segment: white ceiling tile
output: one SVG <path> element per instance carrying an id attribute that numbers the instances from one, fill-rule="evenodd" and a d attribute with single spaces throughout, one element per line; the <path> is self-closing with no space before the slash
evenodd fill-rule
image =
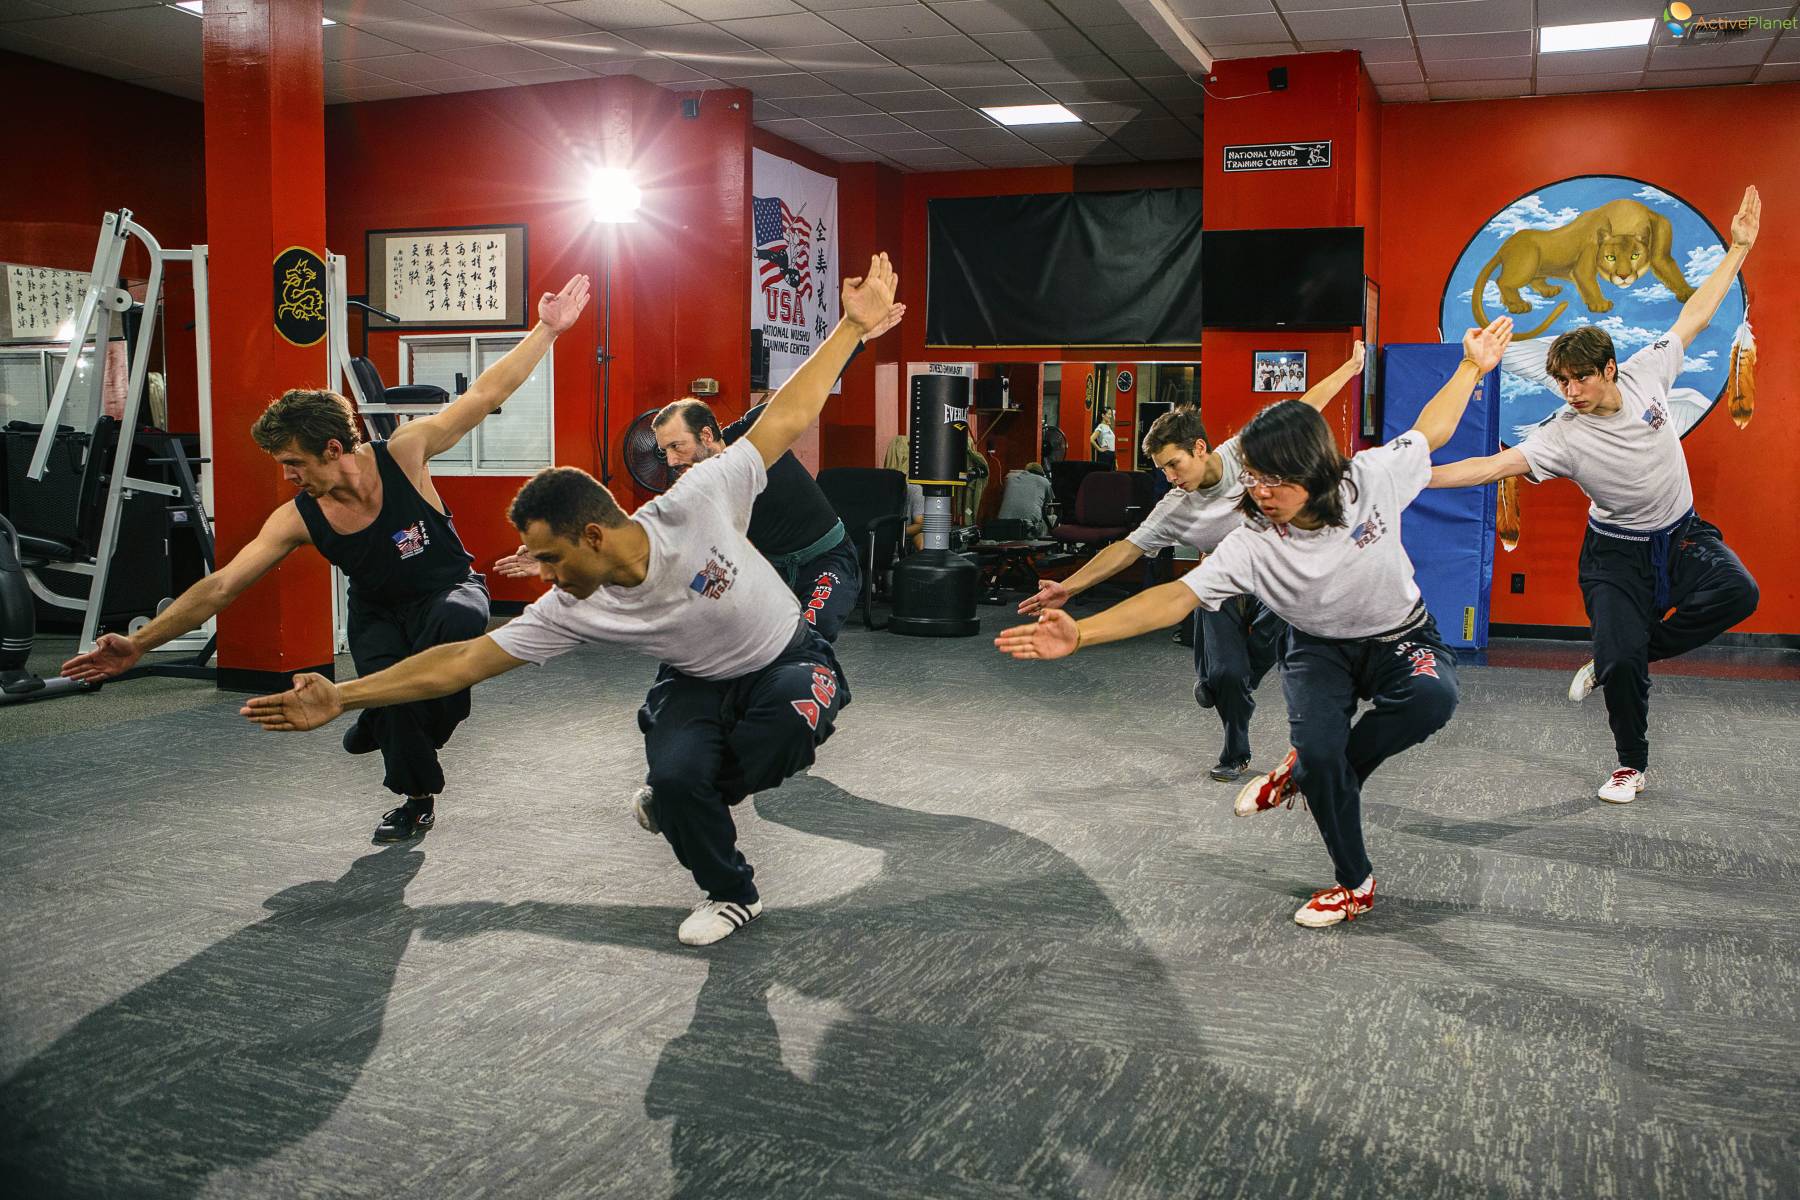
<path id="1" fill-rule="evenodd" d="M 1112 81 L 1087 81 L 1045 84 L 1043 90 L 1059 101 L 1083 103 L 1117 101 L 1127 102 L 1148 100 L 1148 94 L 1142 86 L 1130 80 Z"/>
<path id="2" fill-rule="evenodd" d="M 1503 80 L 1529 78 L 1532 70 L 1532 55 L 1488 59 L 1472 59 L 1431 62 L 1427 67 L 1427 79 L 1434 85 L 1440 82 Z"/>
<path id="3" fill-rule="evenodd" d="M 415 0 L 323 0 L 322 7 L 323 15 L 342 24 L 362 25 L 372 22 L 398 20 L 426 20 L 438 14 Z"/>
<path id="4" fill-rule="evenodd" d="M 1204 17 L 1185 20 L 1183 25 L 1210 50 L 1241 44 L 1283 40 L 1289 36 L 1288 28 L 1280 15 L 1270 12 L 1250 15 Z"/>
<path id="5" fill-rule="evenodd" d="M 1423 77 L 1419 67 L 1414 61 L 1388 63 L 1366 63 L 1365 69 L 1373 82 L 1379 86 L 1388 84 L 1418 82 L 1422 81 Z"/>
<path id="6" fill-rule="evenodd" d="M 757 118 L 756 126 L 779 136 L 790 138 L 814 136 L 820 135 L 823 131 L 809 120 L 786 117 L 765 119 Z"/>
<path id="7" fill-rule="evenodd" d="M 907 66 L 993 61 L 994 56 L 966 36 L 959 34 L 942 36 L 869 41 L 870 46 L 896 63 Z"/>
<path id="8" fill-rule="evenodd" d="M 852 93 L 913 90 L 921 89 L 926 85 L 919 75 L 902 67 L 868 68 L 840 71 L 818 71 L 814 73 L 841 90 Z"/>
<path id="9" fill-rule="evenodd" d="M 569 14 L 533 4 L 518 7 L 462 13 L 458 19 L 464 24 L 504 38 L 521 40 L 549 38 L 566 35 L 571 36 L 595 32 L 592 25 Z"/>
<path id="10" fill-rule="evenodd" d="M 1029 84 L 944 89 L 959 102 L 975 107 L 1016 105 L 1044 103 L 1048 102 L 1047 88 L 1042 88 Z M 1051 85 L 1065 87 L 1082 85 Z"/>
<path id="11" fill-rule="evenodd" d="M 1413 33 L 1421 35 L 1515 31 L 1532 29 L 1532 0 L 1456 0 L 1446 3 L 1425 3 L 1409 0 L 1407 11 L 1410 16 Z"/>
<path id="12" fill-rule="evenodd" d="M 470 74 L 467 67 L 423 53 L 408 53 L 389 57 L 360 60 L 356 65 L 362 71 L 400 82 L 418 83 L 436 79 L 453 78 Z"/>
<path id="13" fill-rule="evenodd" d="M 593 73 L 601 75 L 628 75 L 661 85 L 683 85 L 703 81 L 711 77 L 689 64 L 666 58 L 652 57 L 603 64 L 587 68 Z"/>
<path id="14" fill-rule="evenodd" d="M 567 0 L 548 4 L 547 7 L 575 18 L 604 31 L 673 25 L 694 21 L 691 15 L 661 0 Z"/>
<path id="15" fill-rule="evenodd" d="M 1424 102 L 1431 99 L 1425 83 L 1416 84 L 1397 84 L 1381 86 L 1378 90 L 1378 96 L 1383 102 L 1396 103 Z"/>
<path id="16" fill-rule="evenodd" d="M 1650 70 L 1655 71 L 1670 69 L 1697 69 L 1713 67 L 1760 65 L 1773 49 L 1773 38 L 1756 39 L 1742 38 L 1702 44 L 1657 45 L 1652 47 L 1650 54 Z"/>
<path id="17" fill-rule="evenodd" d="M 1639 86 L 1642 75 L 1641 71 L 1564 75 L 1547 77 L 1539 76 L 1536 90 L 1544 95 L 1631 90 Z"/>
<path id="18" fill-rule="evenodd" d="M 994 56 L 1003 59 L 1056 57 L 1065 54 L 1090 54 L 1096 52 L 1096 45 L 1081 32 L 1071 28 L 982 34 L 974 36 L 974 41 Z"/>
<path id="19" fill-rule="evenodd" d="M 1105 55 L 1087 55 L 1053 59 L 1018 60 L 1010 64 L 1029 81 L 1040 84 L 1085 81 L 1119 80 L 1127 76 Z"/>
<path id="20" fill-rule="evenodd" d="M 497 45 L 440 51 L 438 56 L 463 68 L 466 72 L 496 75 L 529 70 L 553 68 L 567 64 L 531 49 L 511 43 L 502 43 Z"/>
<path id="21" fill-rule="evenodd" d="M 1661 6 L 1654 1 L 1647 3 L 1642 0 L 1536 0 L 1539 27 L 1650 17 L 1656 16 Z"/>
<path id="22" fill-rule="evenodd" d="M 694 22 L 681 25 L 634 29 L 625 35 L 633 42 L 651 51 L 677 57 L 755 53 L 755 48 L 726 32 L 704 22 Z"/>
<path id="23" fill-rule="evenodd" d="M 406 21 L 365 23 L 358 26 L 363 32 L 412 50 L 432 52 L 440 50 L 480 45 L 496 44 L 502 40 L 495 35 L 478 30 L 447 17 L 438 17 L 429 22 Z"/>
<path id="24" fill-rule="evenodd" d="M 769 16 L 737 20 L 723 20 L 716 22 L 719 28 L 752 44 L 769 50 L 848 43 L 853 41 L 851 36 L 815 14 L 800 12 L 789 15 Z"/>
<path id="25" fill-rule="evenodd" d="M 787 99 L 782 101 L 782 106 L 797 116 L 812 118 L 837 115 L 872 114 L 880 111 L 864 100 L 850 95 L 836 95 Z"/>
<path id="26" fill-rule="evenodd" d="M 837 90 L 817 77 L 807 73 L 795 73 L 741 77 L 726 73 L 722 77 L 734 84 L 750 90 L 757 99 L 781 101 L 793 98 L 839 94 Z"/>
<path id="27" fill-rule="evenodd" d="M 362 102 L 390 100 L 438 94 L 423 86 L 394 81 L 386 84 L 342 88 L 336 89 L 337 102 Z"/>
<path id="28" fill-rule="evenodd" d="M 759 97 L 753 100 L 753 121 L 760 126 L 769 122 L 791 118 L 791 114 L 776 103 Z"/>
<path id="29" fill-rule="evenodd" d="M 980 63 L 938 64 L 921 64 L 916 71 L 918 75 L 941 88 L 1018 84 L 1023 82 L 1023 76 L 1003 62 L 989 61 Z"/>
<path id="30" fill-rule="evenodd" d="M 1133 76 L 1162 76 L 1180 72 L 1183 68 L 1166 53 L 1158 48 L 1145 51 L 1112 52 L 1109 56 L 1126 73 Z"/>
<path id="31" fill-rule="evenodd" d="M 858 138 L 863 134 L 882 133 L 908 134 L 916 138 L 924 136 L 898 119 L 886 114 L 877 113 L 856 115 L 816 117 L 812 122 L 829 133 L 839 136 Z"/>
<path id="32" fill-rule="evenodd" d="M 1231 16 L 1274 11 L 1276 6 L 1273 0 L 1167 0 L 1171 11 L 1179 18 Z M 1299 0 L 1287 0 L 1283 7 L 1299 10 L 1314 7 Z M 1365 5 L 1370 0 L 1361 0 Z"/>
<path id="33" fill-rule="evenodd" d="M 577 36 L 525 42 L 520 43 L 561 62 L 591 70 L 607 63 L 647 58 L 649 52 L 615 35 L 603 33 L 589 33 Z"/>
<path id="34" fill-rule="evenodd" d="M 902 132 L 858 135 L 853 139 L 866 148 L 873 149 L 885 155 L 900 151 L 917 151 L 946 149 L 933 136 L 911 130 Z"/>
<path id="35" fill-rule="evenodd" d="M 1336 38 L 1374 38 L 1407 36 L 1410 32 L 1404 8 L 1398 4 L 1321 12 L 1288 13 L 1286 18 L 1295 38 L 1302 41 L 1325 40 Z M 1243 38 L 1246 42 L 1259 39 Z"/>
<path id="36" fill-rule="evenodd" d="M 986 128 L 979 129 L 944 131 L 937 134 L 938 140 L 945 145 L 967 153 L 977 154 L 1000 150 L 1017 149 L 1021 144 L 1013 133 L 990 122 Z"/>
<path id="37" fill-rule="evenodd" d="M 520 0 L 410 0 L 414 5 L 438 13 L 453 13 L 516 6 Z"/>
<path id="38" fill-rule="evenodd" d="M 884 112 L 897 114 L 948 110 L 958 103 L 941 90 L 926 88 L 892 92 L 863 93 L 866 99 Z"/>
<path id="39" fill-rule="evenodd" d="M 1187 75 L 1145 76 L 1135 76 L 1134 81 L 1142 90 L 1155 97 L 1166 99 L 1189 99 L 1204 96 L 1204 91 L 1200 84 Z"/>
<path id="40" fill-rule="evenodd" d="M 1296 50 L 1292 41 L 1239 45 L 1221 48 L 1213 55 L 1218 59 L 1235 60 L 1295 54 Z M 1316 45 L 1308 49 L 1337 49 L 1342 47 L 1334 45 Z M 1406 40 L 1410 43 L 1410 39 L 1389 39 L 1393 40 Z"/>
<path id="41" fill-rule="evenodd" d="M 1085 27 L 1081 32 L 1103 51 L 1110 52 L 1157 49 L 1159 44 L 1141 27 L 1134 23 Z"/>
<path id="42" fill-rule="evenodd" d="M 774 51 L 777 57 L 800 69 L 811 71 L 856 69 L 866 67 L 884 67 L 892 65 L 891 61 L 866 45 L 854 42 L 839 44 L 798 48 L 784 48 Z"/>
<path id="43" fill-rule="evenodd" d="M 340 25 L 322 29 L 323 54 L 326 60 L 348 60 L 395 55 L 414 48 L 382 37 L 368 30 Z"/>
<path id="44" fill-rule="evenodd" d="M 1531 82 L 1527 77 L 1509 80 L 1429 82 L 1428 89 L 1433 100 L 1456 100 L 1512 98 L 1531 94 Z"/>
<path id="45" fill-rule="evenodd" d="M 909 167 L 924 170 L 953 170 L 973 168 L 977 165 L 974 159 L 948 148 L 934 150 L 914 151 L 891 151 L 888 156 Z"/>
<path id="46" fill-rule="evenodd" d="M 1642 71 L 1648 59 L 1648 47 L 1638 46 L 1593 51 L 1544 53 L 1537 54 L 1537 73 L 1540 78 L 1562 76 L 1591 76 Z"/>
<path id="47" fill-rule="evenodd" d="M 1412 38 L 1400 38 L 1335 40 L 1330 42 L 1303 42 L 1304 50 L 1311 51 L 1346 49 L 1359 51 L 1365 63 L 1417 61 L 1417 52 Z"/>
<path id="48" fill-rule="evenodd" d="M 933 10 L 965 33 L 977 34 L 1066 27 L 1070 23 L 1044 0 L 955 0 L 944 3 L 932 3 Z"/>
<path id="49" fill-rule="evenodd" d="M 1749 82 L 1756 76 L 1757 68 L 1749 66 L 1740 66 L 1674 71 L 1649 71 L 1645 73 L 1642 87 L 1722 86 Z"/>
<path id="50" fill-rule="evenodd" d="M 915 128 L 929 132 L 989 128 L 993 126 L 992 120 L 976 110 L 959 104 L 955 110 L 920 112 L 900 114 L 903 121 Z"/>
<path id="51" fill-rule="evenodd" d="M 422 85 L 435 93 L 444 94 L 501 88 L 513 86 L 500 77 L 481 74 L 477 74 L 451 80 L 435 80 Z"/>
<path id="52" fill-rule="evenodd" d="M 698 19 L 717 22 L 736 17 L 752 18 L 804 13 L 800 5 L 791 0 L 673 0 L 674 4 Z"/>
<path id="53" fill-rule="evenodd" d="M 1530 32 L 1507 32 L 1502 33 L 1422 36 L 1417 38 L 1421 57 L 1428 63 L 1432 61 L 1459 58 L 1487 58 L 1532 54 L 1534 37 Z"/>
<path id="54" fill-rule="evenodd" d="M 864 42 L 956 34 L 960 31 L 922 4 L 892 4 L 885 7 L 836 11 L 826 14 L 826 20 Z"/>

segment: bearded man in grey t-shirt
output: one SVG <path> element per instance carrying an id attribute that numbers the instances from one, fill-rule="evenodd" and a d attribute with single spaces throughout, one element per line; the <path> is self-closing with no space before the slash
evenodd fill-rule
<path id="1" fill-rule="evenodd" d="M 1697 516 L 1680 435 L 1667 400 L 1683 366 L 1685 350 L 1711 321 L 1757 237 L 1761 200 L 1752 185 L 1730 225 L 1731 245 L 1716 269 L 1686 302 L 1669 333 L 1618 365 L 1610 334 L 1591 324 L 1561 334 L 1549 347 L 1546 370 L 1562 387 L 1567 406 L 1515 448 L 1434 468 L 1430 487 L 1463 487 L 1524 475 L 1533 482 L 1569 477 L 1591 499 L 1588 526 L 1579 559 L 1578 577 L 1593 633 L 1594 658 L 1576 673 L 1568 692 L 1577 703 L 1598 687 L 1604 695 L 1619 764 L 1596 792 L 1607 803 L 1629 803 L 1646 788 L 1649 663 L 1696 649 L 1750 616 L 1758 606 L 1758 585 L 1712 524 Z"/>

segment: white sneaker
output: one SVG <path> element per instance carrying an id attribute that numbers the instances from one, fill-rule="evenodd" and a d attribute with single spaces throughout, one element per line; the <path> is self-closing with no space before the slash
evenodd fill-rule
<path id="1" fill-rule="evenodd" d="M 653 789 L 647 785 L 640 788 L 632 797 L 631 808 L 637 822 L 644 830 L 657 835 L 660 831 L 655 819 L 653 806 L 654 798 Z"/>
<path id="2" fill-rule="evenodd" d="M 758 899 L 747 906 L 734 902 L 709 900 L 700 903 L 682 923 L 678 932 L 679 941 L 690 946 L 710 945 L 727 937 L 760 916 L 763 910 L 763 903 Z"/>
<path id="3" fill-rule="evenodd" d="M 1631 803 L 1646 788 L 1647 778 L 1645 773 L 1633 769 L 1621 767 L 1612 773 L 1607 782 L 1598 789 L 1597 796 L 1604 801 L 1616 804 Z"/>
<path id="4" fill-rule="evenodd" d="M 1590 660 L 1577 671 L 1571 681 L 1568 691 L 1569 700 L 1576 703 L 1583 701 L 1596 687 L 1596 674 L 1594 662 Z"/>

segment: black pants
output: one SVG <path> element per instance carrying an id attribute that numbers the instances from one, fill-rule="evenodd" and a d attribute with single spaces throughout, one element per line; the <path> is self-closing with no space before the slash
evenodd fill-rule
<path id="1" fill-rule="evenodd" d="M 802 626 L 785 651 L 761 670 L 732 680 L 708 680 L 690 676 L 664 664 L 639 713 L 657 822 L 677 858 L 711 899 L 749 904 L 758 898 L 751 867 L 737 847 L 731 807 L 752 793 L 768 790 L 814 762 L 816 749 L 833 734 L 836 715 L 850 702 L 850 692 L 829 644 L 810 626 Z"/>
<path id="2" fill-rule="evenodd" d="M 358 675 L 365 676 L 389 667 L 429 647 L 482 636 L 489 620 L 489 595 L 480 576 L 472 575 L 456 588 L 394 608 L 360 600 L 352 593 L 349 606 L 348 641 Z M 434 795 L 444 788 L 444 776 L 436 754 L 470 712 L 470 693 L 468 689 L 435 699 L 362 710 L 357 721 L 380 748 L 385 768 L 384 787 L 400 795 Z"/>
<path id="3" fill-rule="evenodd" d="M 1193 642 L 1196 677 L 1195 698 L 1202 706 L 1216 708 L 1224 728 L 1224 744 L 1219 760 L 1223 765 L 1239 763 L 1252 759 L 1248 728 L 1255 709 L 1254 692 L 1272 666 L 1281 658 L 1289 626 L 1253 596 L 1239 596 L 1228 601 L 1217 610 L 1195 610 Z"/>
<path id="4" fill-rule="evenodd" d="M 1336 882 L 1349 889 L 1359 885 L 1372 874 L 1361 831 L 1361 786 L 1384 760 L 1425 740 L 1448 722 L 1458 701 L 1454 654 L 1443 643 L 1431 619 L 1395 641 L 1321 639 L 1294 629 L 1280 672 L 1289 712 L 1290 738 L 1298 756 L 1294 779 L 1303 794 L 1332 858 Z M 1352 723 L 1359 699 L 1371 701 L 1371 707 Z"/>
<path id="5" fill-rule="evenodd" d="M 1696 516 L 1674 536 L 1671 551 L 1670 613 L 1654 612 L 1654 584 L 1648 544 L 1607 536 L 1588 528 L 1579 559 L 1579 580 L 1592 629 L 1597 686 L 1603 690 L 1619 765 L 1642 771 L 1648 768 L 1649 663 L 1683 654 L 1704 644 L 1754 613 L 1760 599 L 1757 583 L 1722 539 L 1717 528 Z"/>
<path id="6" fill-rule="evenodd" d="M 833 643 L 857 604 L 862 584 L 856 550 L 852 540 L 846 536 L 838 545 L 786 573 L 789 584 L 801 605 L 803 618 L 828 642 Z"/>

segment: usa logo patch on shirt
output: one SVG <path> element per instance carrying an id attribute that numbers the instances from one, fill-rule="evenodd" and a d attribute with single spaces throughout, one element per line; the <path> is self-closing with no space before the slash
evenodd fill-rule
<path id="1" fill-rule="evenodd" d="M 408 559 L 422 553 L 429 544 L 429 535 L 425 530 L 421 521 L 392 534 L 392 539 L 402 560 Z"/>

